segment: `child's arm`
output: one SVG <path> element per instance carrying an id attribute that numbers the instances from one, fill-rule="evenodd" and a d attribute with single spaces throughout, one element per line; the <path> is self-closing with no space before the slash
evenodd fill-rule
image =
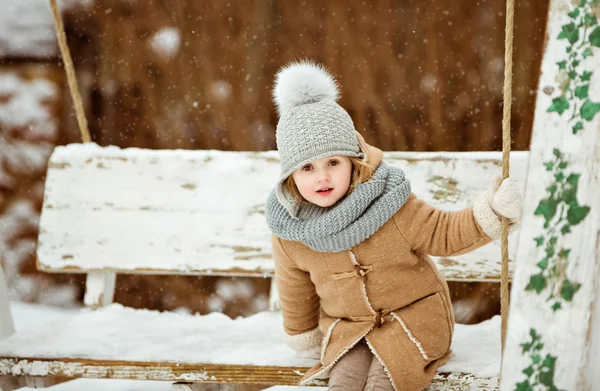
<path id="1" fill-rule="evenodd" d="M 520 214 L 522 203 L 517 185 L 513 182 L 508 181 L 497 190 L 493 189 L 476 197 L 472 208 L 468 208 L 458 211 L 444 211 L 433 207 L 412 194 L 394 218 L 400 232 L 413 249 L 435 256 L 450 256 L 466 253 L 484 245 L 501 236 L 501 225 L 500 214 L 509 217 L 513 223 L 517 221 Z M 491 203 L 495 206 L 493 210 Z"/>
<path id="2" fill-rule="evenodd" d="M 322 335 L 318 328 L 320 301 L 310 277 L 309 273 L 300 269 L 289 256 L 285 250 L 280 239 L 273 234 L 272 240 L 273 256 L 275 263 L 275 277 L 278 290 L 286 335 L 286 343 L 300 354 L 308 357 L 319 358 Z"/>

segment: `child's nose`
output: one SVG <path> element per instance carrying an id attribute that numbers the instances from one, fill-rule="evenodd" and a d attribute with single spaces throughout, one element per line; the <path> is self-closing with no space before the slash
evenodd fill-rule
<path id="1" fill-rule="evenodd" d="M 330 178 L 329 174 L 325 172 L 320 172 L 318 176 L 318 181 L 319 183 L 324 182 L 329 182 Z"/>

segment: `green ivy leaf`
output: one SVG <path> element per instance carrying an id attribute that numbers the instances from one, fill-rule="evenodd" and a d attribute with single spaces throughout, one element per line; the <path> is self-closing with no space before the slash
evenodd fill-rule
<path id="1" fill-rule="evenodd" d="M 557 207 L 557 202 L 552 199 L 545 199 L 541 201 L 533 215 L 542 215 L 547 223 L 555 216 Z"/>
<path id="2" fill-rule="evenodd" d="M 550 370 L 545 370 L 541 371 L 539 375 L 539 379 L 540 383 L 547 386 L 551 386 L 553 383 L 554 370 Z"/>
<path id="3" fill-rule="evenodd" d="M 539 236 L 533 239 L 536 243 L 536 247 L 541 247 L 543 245 L 544 241 L 544 237 L 543 236 Z"/>
<path id="4" fill-rule="evenodd" d="M 567 234 L 571 232 L 570 225 L 566 224 L 566 225 L 562 227 L 561 232 L 563 235 Z"/>
<path id="5" fill-rule="evenodd" d="M 562 28 L 562 32 L 564 32 L 564 35 L 567 40 L 572 44 L 576 43 L 579 39 L 579 30 L 575 24 L 573 23 L 568 23 L 570 24 L 563 25 Z"/>
<path id="6" fill-rule="evenodd" d="M 530 366 L 528 367 L 522 371 L 526 376 L 527 374 L 527 377 L 531 377 L 531 376 L 534 372 L 534 370 L 532 366 Z"/>
<path id="7" fill-rule="evenodd" d="M 600 103 L 595 103 L 587 99 L 582 106 L 580 110 L 580 112 L 583 118 L 588 121 L 592 121 L 594 117 L 600 110 Z M 550 109 L 547 111 L 550 112 Z M 550 107 L 554 106 L 554 104 Z M 558 113 L 561 114 L 563 113 Z"/>
<path id="8" fill-rule="evenodd" d="M 563 162 L 559 163 L 558 167 L 559 169 L 563 169 L 567 168 L 568 164 L 567 162 Z"/>
<path id="9" fill-rule="evenodd" d="M 548 258 L 546 257 L 541 260 L 543 261 L 538 262 L 537 265 L 541 270 L 546 270 L 546 269 L 548 265 Z"/>
<path id="10" fill-rule="evenodd" d="M 588 26 L 590 27 L 596 25 L 598 22 L 597 17 L 591 14 L 586 14 L 584 17 L 584 23 Z"/>
<path id="11" fill-rule="evenodd" d="M 585 219 L 588 214 L 590 210 L 589 206 L 570 205 L 567 214 L 567 221 L 573 226 L 578 224 Z"/>
<path id="12" fill-rule="evenodd" d="M 520 345 L 522 348 L 522 353 L 524 354 L 530 350 L 533 344 L 531 343 L 521 343 Z"/>
<path id="13" fill-rule="evenodd" d="M 563 259 L 567 259 L 569 255 L 571 250 L 569 249 L 562 249 L 558 254 L 559 258 Z"/>
<path id="14" fill-rule="evenodd" d="M 579 66 L 580 62 L 579 60 L 574 60 L 572 64 L 573 67 L 575 68 Z M 570 78 L 575 79 L 576 73 L 574 72 L 569 72 L 569 75 L 574 75 Z"/>
<path id="15" fill-rule="evenodd" d="M 584 71 L 581 77 L 581 80 L 584 81 L 590 81 L 591 77 L 593 73 L 594 72 L 588 71 Z"/>
<path id="16" fill-rule="evenodd" d="M 552 310 L 555 312 L 560 309 L 562 308 L 561 303 L 559 302 L 555 302 L 552 307 Z"/>
<path id="17" fill-rule="evenodd" d="M 542 360 L 540 355 L 539 354 L 535 354 L 533 355 L 532 356 L 532 360 L 534 364 L 539 364 L 541 361 Z"/>
<path id="18" fill-rule="evenodd" d="M 553 155 L 559 159 L 563 156 L 562 155 L 559 149 L 555 148 L 553 150 Z"/>
<path id="19" fill-rule="evenodd" d="M 566 69 L 566 60 L 564 60 L 556 63 L 559 67 L 559 69 Z"/>
<path id="20" fill-rule="evenodd" d="M 586 48 L 582 54 L 582 55 L 584 59 L 589 57 L 593 56 L 593 53 L 591 49 L 590 48 Z"/>
<path id="21" fill-rule="evenodd" d="M 564 179 L 564 174 L 563 172 L 559 172 L 554 175 L 554 176 L 557 182 L 562 182 Z"/>
<path id="22" fill-rule="evenodd" d="M 541 274 L 536 274 L 532 276 L 530 276 L 530 279 L 528 284 L 525 289 L 527 291 L 534 290 L 538 294 L 544 290 L 547 285 L 546 278 L 540 273 Z"/>
<path id="23" fill-rule="evenodd" d="M 572 301 L 574 294 L 578 291 L 582 284 L 578 283 L 572 283 L 567 279 L 565 279 L 562 285 L 561 290 L 561 297 L 566 301 Z"/>
<path id="24" fill-rule="evenodd" d="M 577 8 L 572 11 L 568 13 L 568 16 L 572 18 L 573 19 L 577 18 L 579 15 L 579 9 Z"/>
<path id="25" fill-rule="evenodd" d="M 597 26 L 592 32 L 589 37 L 589 40 L 592 45 L 596 47 L 600 47 L 600 26 Z M 568 39 L 569 39 L 568 35 L 567 38 Z"/>
<path id="26" fill-rule="evenodd" d="M 567 181 L 566 181 L 569 185 L 575 189 L 579 188 L 578 187 L 578 182 L 581 175 L 581 174 L 576 173 L 572 173 L 567 177 Z"/>
<path id="27" fill-rule="evenodd" d="M 516 384 L 516 386 L 515 391 L 533 391 L 533 389 L 528 380 L 526 380 L 524 381 Z"/>
<path id="28" fill-rule="evenodd" d="M 561 115 L 562 115 L 563 112 L 569 108 L 569 104 L 565 96 L 560 96 L 562 97 L 555 98 L 552 100 L 552 104 L 547 111 L 548 112 L 556 112 Z"/>
<path id="29" fill-rule="evenodd" d="M 532 337 L 533 341 L 539 340 L 541 338 L 540 335 L 539 336 L 534 328 L 530 328 L 530 336 Z"/>
<path id="30" fill-rule="evenodd" d="M 556 360 L 557 358 L 553 356 L 549 355 L 547 355 L 542 364 L 542 366 L 547 368 L 554 369 L 555 367 Z"/>
<path id="31" fill-rule="evenodd" d="M 546 171 L 552 171 L 554 166 L 554 162 L 546 162 L 548 163 L 544 163 L 545 168 L 546 166 Z"/>
<path id="32" fill-rule="evenodd" d="M 578 121 L 573 127 L 572 129 L 574 134 L 575 134 L 579 133 L 577 132 L 583 129 L 583 125 L 582 121 Z"/>
<path id="33" fill-rule="evenodd" d="M 575 96 L 581 99 L 585 99 L 588 98 L 589 86 L 589 84 L 585 84 L 587 85 L 584 85 L 576 87 L 575 92 Z"/>
<path id="34" fill-rule="evenodd" d="M 567 74 L 571 80 L 573 80 L 577 77 L 577 73 L 575 71 L 571 71 L 567 73 Z"/>

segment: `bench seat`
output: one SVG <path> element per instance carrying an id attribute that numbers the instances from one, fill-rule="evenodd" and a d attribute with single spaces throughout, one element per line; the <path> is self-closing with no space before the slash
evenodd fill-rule
<path id="1" fill-rule="evenodd" d="M 297 384 L 303 373 L 316 362 L 310 359 L 296 357 L 294 351 L 285 345 L 280 312 L 262 312 L 246 318 L 231 319 L 220 313 L 212 313 L 204 316 L 145 310 L 136 310 L 116 303 L 96 310 L 84 309 L 67 318 L 57 320 L 41 327 L 28 327 L 0 342 L 0 376 L 19 376 L 76 378 L 81 377 L 203 382 L 222 382 L 291 385 Z M 449 385 L 448 379 L 455 379 L 450 383 L 496 386 L 500 368 L 500 317 L 496 317 L 476 325 L 456 325 L 452 356 L 449 362 L 441 368 L 432 387 L 437 383 Z"/>

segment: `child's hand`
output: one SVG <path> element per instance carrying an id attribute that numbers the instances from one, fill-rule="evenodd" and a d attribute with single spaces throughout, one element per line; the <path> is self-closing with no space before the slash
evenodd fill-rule
<path id="1" fill-rule="evenodd" d="M 286 344 L 296 352 L 296 357 L 309 358 L 319 360 L 321 352 L 321 345 L 323 338 L 323 336 L 318 327 L 310 331 L 295 335 L 290 335 L 286 334 L 285 339 Z"/>
<path id="2" fill-rule="evenodd" d="M 493 182 L 490 193 L 489 203 L 494 212 L 499 215 L 508 218 L 513 225 L 520 220 L 523 207 L 523 200 L 519 186 L 514 180 L 507 178 L 503 181 L 501 177 L 496 177 Z"/>

